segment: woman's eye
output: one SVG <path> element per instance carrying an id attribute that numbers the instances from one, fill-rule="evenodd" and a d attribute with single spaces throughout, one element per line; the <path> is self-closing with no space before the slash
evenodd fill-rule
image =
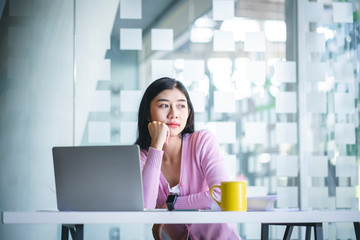
<path id="1" fill-rule="evenodd" d="M 166 104 L 161 104 L 160 107 L 165 108 L 169 106 Z"/>
<path id="2" fill-rule="evenodd" d="M 179 105 L 179 108 L 186 108 L 186 105 Z"/>

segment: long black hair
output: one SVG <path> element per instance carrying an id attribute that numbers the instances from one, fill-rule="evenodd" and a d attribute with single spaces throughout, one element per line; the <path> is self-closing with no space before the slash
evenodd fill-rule
<path id="1" fill-rule="evenodd" d="M 139 144 L 140 148 L 148 150 L 150 146 L 151 142 L 151 138 L 148 130 L 148 126 L 150 117 L 150 106 L 153 99 L 161 92 L 165 90 L 171 90 L 175 88 L 179 89 L 185 96 L 186 98 L 189 110 L 189 115 L 184 129 L 181 133 L 181 137 L 186 133 L 194 133 L 194 110 L 188 92 L 184 86 L 181 82 L 171 78 L 164 77 L 154 81 L 154 82 L 149 85 L 144 94 L 140 103 L 138 115 L 138 137 L 135 144 Z"/>

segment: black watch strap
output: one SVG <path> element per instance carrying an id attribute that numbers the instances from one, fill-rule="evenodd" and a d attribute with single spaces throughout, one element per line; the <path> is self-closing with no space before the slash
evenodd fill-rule
<path id="1" fill-rule="evenodd" d="M 166 202 L 166 204 L 168 208 L 169 211 L 173 211 L 175 209 L 174 206 L 176 202 L 177 196 L 179 195 L 175 194 L 171 194 L 169 195 L 168 196 Z"/>

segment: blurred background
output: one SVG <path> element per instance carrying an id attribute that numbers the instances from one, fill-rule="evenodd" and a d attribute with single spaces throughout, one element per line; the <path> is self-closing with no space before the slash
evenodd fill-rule
<path id="1" fill-rule="evenodd" d="M 233 179 L 248 181 L 248 196 L 279 195 L 276 208 L 298 208 L 304 210 L 357 210 L 359 206 L 359 91 L 360 29 L 358 0 L 339 1 L 323 0 L 315 1 L 293 0 L 27 0 L 0 0 L 0 211 L 13 211 L 56 210 L 55 186 L 51 150 L 53 146 L 76 145 L 117 145 L 134 143 L 137 133 L 136 125 L 138 105 L 143 92 L 152 81 L 163 76 L 173 77 L 183 82 L 189 91 L 195 110 L 195 129 L 208 129 L 216 135 L 229 173 Z M 85 225 L 85 239 L 152 239 L 151 225 L 119 224 L 115 225 Z M 60 239 L 60 225 L 6 225 L 0 224 L 0 239 Z M 325 223 L 324 233 L 325 239 L 355 239 L 352 223 Z M 238 230 L 243 239 L 260 239 L 260 224 L 238 224 Z M 273 225 L 270 230 L 271 239 L 282 239 L 285 227 Z M 304 229 L 294 227 L 293 239 L 304 238 Z"/>

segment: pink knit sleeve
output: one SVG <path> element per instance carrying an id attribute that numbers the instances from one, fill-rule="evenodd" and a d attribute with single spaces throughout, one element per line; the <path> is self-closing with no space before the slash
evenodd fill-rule
<path id="1" fill-rule="evenodd" d="M 207 185 L 208 183 L 209 188 L 215 184 L 220 184 L 221 181 L 228 181 L 229 177 L 226 170 L 222 155 L 221 155 L 219 147 L 215 137 L 211 132 L 207 131 L 203 131 L 203 137 L 201 137 L 198 148 L 199 148 L 198 155 L 206 179 Z"/>
<path id="2" fill-rule="evenodd" d="M 161 166 L 163 151 L 150 147 L 148 152 L 141 150 L 141 161 L 142 179 L 143 183 L 144 203 L 144 207 L 148 209 L 153 209 L 156 207 L 156 203 L 158 196 L 159 187 L 160 181 Z"/>
<path id="3" fill-rule="evenodd" d="M 216 140 L 214 136 L 208 131 L 200 131 L 196 143 L 192 143 L 196 145 L 196 161 L 200 161 L 201 170 L 205 179 L 196 179 L 196 181 L 206 181 L 209 188 L 216 184 L 220 184 L 221 181 L 225 181 L 229 180 L 221 154 Z M 174 208 L 183 209 L 203 209 L 210 208 L 213 202 L 214 202 L 210 194 L 210 190 L 203 192 L 201 192 L 178 198 Z M 220 191 L 218 189 L 214 189 L 214 194 L 217 199 L 220 199 Z"/>
<path id="4" fill-rule="evenodd" d="M 209 191 L 198 193 L 195 194 L 191 194 L 187 196 L 178 197 L 176 202 L 175 205 L 175 209 L 209 209 L 214 201 L 213 200 L 210 195 L 210 194 L 211 193 Z"/>

